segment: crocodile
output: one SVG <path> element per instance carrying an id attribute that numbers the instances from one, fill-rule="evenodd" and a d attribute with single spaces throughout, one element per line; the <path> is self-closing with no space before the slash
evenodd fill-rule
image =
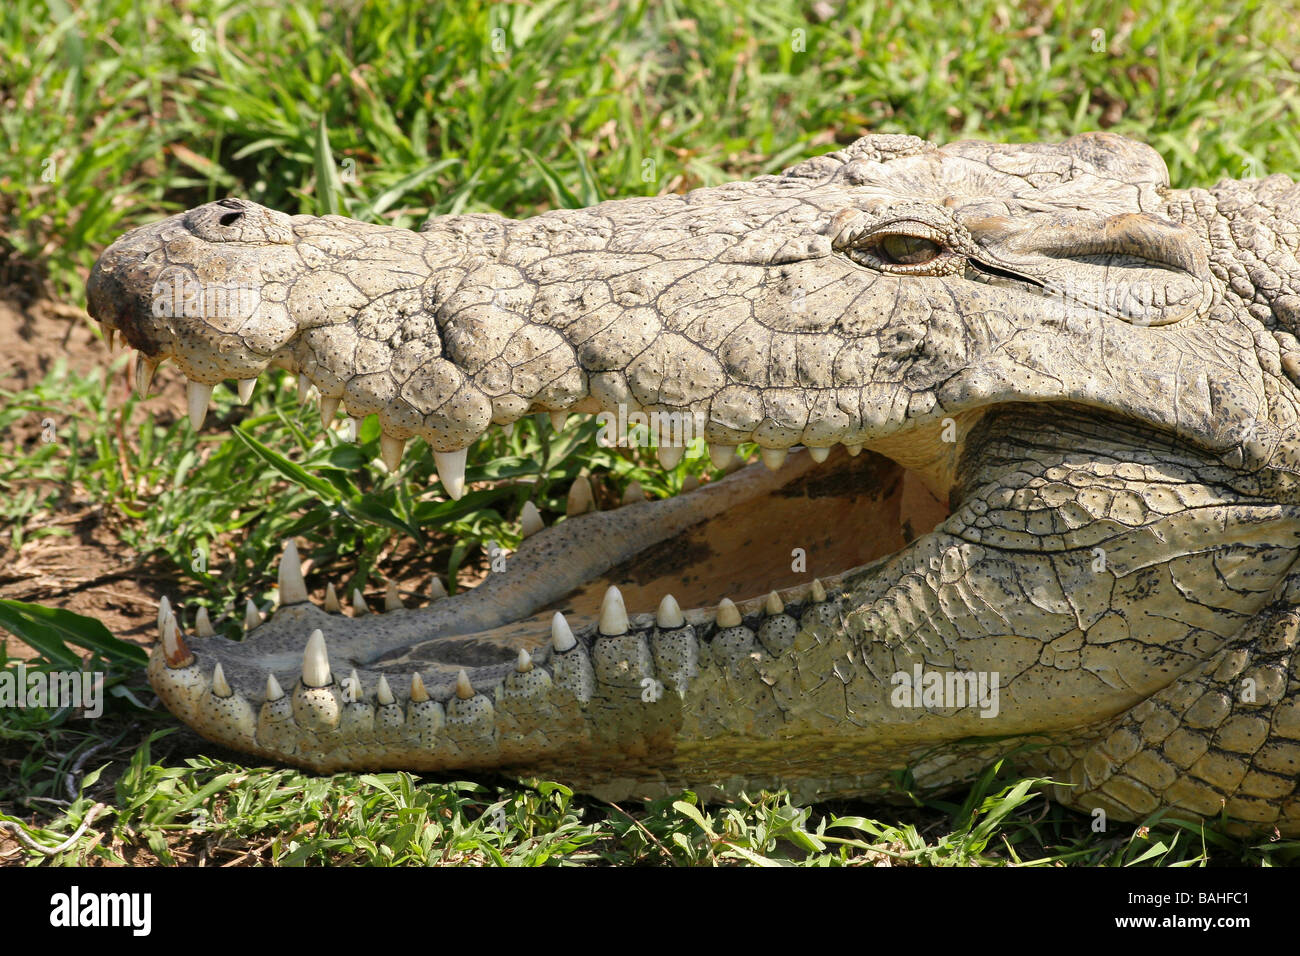
<path id="1" fill-rule="evenodd" d="M 313 602 L 293 540 L 279 563 L 278 607 L 266 621 L 250 601 L 241 642 L 218 635 L 204 610 L 188 629 L 165 601 L 147 674 L 162 702 L 204 737 L 239 751 L 325 773 L 350 769 L 493 771 L 557 779 L 609 800 L 695 790 L 710 800 L 779 787 L 806 801 L 952 786 L 1005 755 L 1051 779 L 1050 796 L 1080 811 L 1138 821 L 1157 811 L 1254 830 L 1300 834 L 1300 679 L 1294 650 L 1300 629 L 1300 341 L 1300 187 L 1284 175 L 1176 190 L 1157 151 L 1116 134 L 1086 133 L 1055 144 L 947 143 L 876 133 L 772 175 L 671 195 L 627 198 L 515 220 L 481 213 L 434 216 L 418 232 L 331 216 L 288 215 L 239 198 L 222 199 L 126 233 L 101 255 L 88 281 L 89 314 L 136 349 L 142 387 L 165 358 L 187 376 L 190 419 L 201 427 L 216 383 L 230 381 L 244 399 L 267 368 L 288 369 L 318 402 L 323 426 L 378 415 L 383 466 L 395 472 L 414 437 L 434 456 L 440 493 L 456 500 L 466 491 L 466 451 L 487 430 L 537 413 L 597 415 L 608 443 L 649 443 L 678 477 L 684 453 L 709 454 L 717 478 L 654 501 L 634 487 L 621 507 L 596 508 L 586 475 L 572 482 L 566 512 L 547 527 L 533 501 L 523 507 L 521 544 L 480 585 L 451 596 L 435 577 L 419 610 L 390 585 L 382 611 L 317 579 Z"/>

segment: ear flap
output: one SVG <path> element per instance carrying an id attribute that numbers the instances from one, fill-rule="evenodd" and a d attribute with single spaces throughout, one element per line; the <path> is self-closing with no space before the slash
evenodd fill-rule
<path id="1" fill-rule="evenodd" d="M 855 161 L 882 163 L 895 159 L 932 151 L 937 148 L 935 144 L 911 135 L 889 134 L 869 134 L 858 139 L 843 149 L 806 160 L 784 171 L 783 176 L 789 178 L 825 179 L 837 172 L 842 166 Z"/>

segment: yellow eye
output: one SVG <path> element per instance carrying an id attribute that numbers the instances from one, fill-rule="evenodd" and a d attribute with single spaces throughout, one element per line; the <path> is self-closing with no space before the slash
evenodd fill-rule
<path id="1" fill-rule="evenodd" d="M 891 234 L 881 238 L 878 249 L 886 261 L 896 265 L 917 265 L 927 263 L 938 257 L 942 250 L 939 245 L 928 239 L 903 234 Z"/>

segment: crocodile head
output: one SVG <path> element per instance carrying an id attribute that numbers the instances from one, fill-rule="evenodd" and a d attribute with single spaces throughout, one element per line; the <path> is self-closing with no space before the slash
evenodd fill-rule
<path id="1" fill-rule="evenodd" d="M 204 617 L 188 639 L 168 612 L 149 676 L 167 706 L 207 737 L 238 749 L 314 768 L 477 768 L 549 774 L 610 797 L 690 786 L 711 794 L 785 785 L 804 798 L 881 791 L 907 766 L 919 784 L 946 784 L 1013 746 L 1064 782 L 1059 798 L 1130 819 L 1164 805 L 1191 816 L 1228 812 L 1254 824 L 1300 825 L 1294 787 L 1300 744 L 1290 649 L 1292 566 L 1300 540 L 1297 419 L 1300 191 L 1285 177 L 1175 192 L 1155 151 L 1115 135 L 1086 134 L 1057 145 L 930 144 L 909 136 L 872 136 L 776 175 L 670 196 L 627 199 L 515 221 L 485 214 L 434 218 L 418 233 L 332 217 L 289 216 L 240 199 L 220 200 L 125 235 L 100 258 L 89 283 L 90 314 L 140 350 L 140 376 L 168 358 L 189 377 L 190 413 L 200 423 L 214 383 L 287 367 L 320 391 L 322 417 L 378 415 L 389 465 L 417 435 L 433 451 L 445 494 L 462 495 L 466 449 L 487 429 L 535 412 L 601 414 L 657 442 L 662 464 L 674 468 L 693 437 L 724 467 L 741 443 L 756 442 L 763 462 L 675 497 L 595 512 L 583 479 L 573 486 L 568 517 L 543 530 L 529 511 L 522 546 L 479 587 L 414 611 L 391 593 L 385 614 L 343 614 L 331 590 L 322 609 L 310 603 L 293 546 L 281 564 L 280 609 L 238 643 L 213 636 Z"/>

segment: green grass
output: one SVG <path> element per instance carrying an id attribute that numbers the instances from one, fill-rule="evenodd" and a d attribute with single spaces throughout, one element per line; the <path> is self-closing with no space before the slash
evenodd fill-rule
<path id="1" fill-rule="evenodd" d="M 273 3 L 10 2 L 0 9 L 0 95 L 22 108 L 0 108 L 0 210 L 13 260 L 36 263 L 56 297 L 82 304 L 86 270 L 103 247 L 130 226 L 231 193 L 292 212 L 331 212 L 412 227 L 430 213 L 490 210 L 514 216 L 611 197 L 681 190 L 778 169 L 868 131 L 1046 141 L 1102 127 L 1147 141 L 1167 158 L 1175 186 L 1300 169 L 1300 51 L 1290 34 L 1294 5 L 1161 3 L 1126 13 L 1101 0 L 1066 3 L 849 3 L 823 21 L 794 2 L 577 4 Z M 701 807 L 692 795 L 618 809 L 545 782 L 422 780 L 399 774 L 323 778 L 199 757 L 168 715 L 151 709 L 137 659 L 92 631 L 79 633 L 0 605 L 0 623 L 27 633 L 48 668 L 89 653 L 110 676 L 110 714 L 95 722 L 64 712 L 0 710 L 0 806 L 50 847 L 74 832 L 94 803 L 106 806 L 57 862 L 136 860 L 299 863 L 720 864 L 1172 864 L 1291 862 L 1297 845 L 1156 820 L 1092 833 L 1089 819 L 1044 802 L 1041 785 L 1002 765 L 955 797 L 919 796 L 914 806 L 795 806 L 781 793 L 726 807 Z M 657 496 L 670 493 L 706 462 L 688 459 L 669 475 L 643 457 L 596 447 L 591 423 L 573 422 L 559 438 L 539 419 L 485 437 L 471 450 L 468 480 L 495 482 L 455 503 L 443 500 L 418 440 L 395 476 L 379 467 L 377 422 L 366 423 L 358 446 L 322 433 L 313 408 L 301 409 L 283 376 L 265 376 L 249 409 L 219 390 L 207 433 L 105 396 L 126 358 L 101 374 L 80 378 L 57 364 L 42 383 L 18 392 L 0 376 L 0 549 L 10 556 L 70 530 L 53 519 L 77 502 L 90 502 L 144 566 L 174 581 L 188 622 L 200 604 L 233 636 L 244 599 L 268 603 L 280 541 L 296 535 L 319 578 L 375 591 L 405 566 L 453 580 L 462 567 L 482 564 L 485 543 L 516 544 L 519 508 L 530 498 L 552 520 L 579 470 L 604 476 L 615 495 L 633 479 Z M 54 421 L 57 441 L 29 440 L 45 418 Z"/>

